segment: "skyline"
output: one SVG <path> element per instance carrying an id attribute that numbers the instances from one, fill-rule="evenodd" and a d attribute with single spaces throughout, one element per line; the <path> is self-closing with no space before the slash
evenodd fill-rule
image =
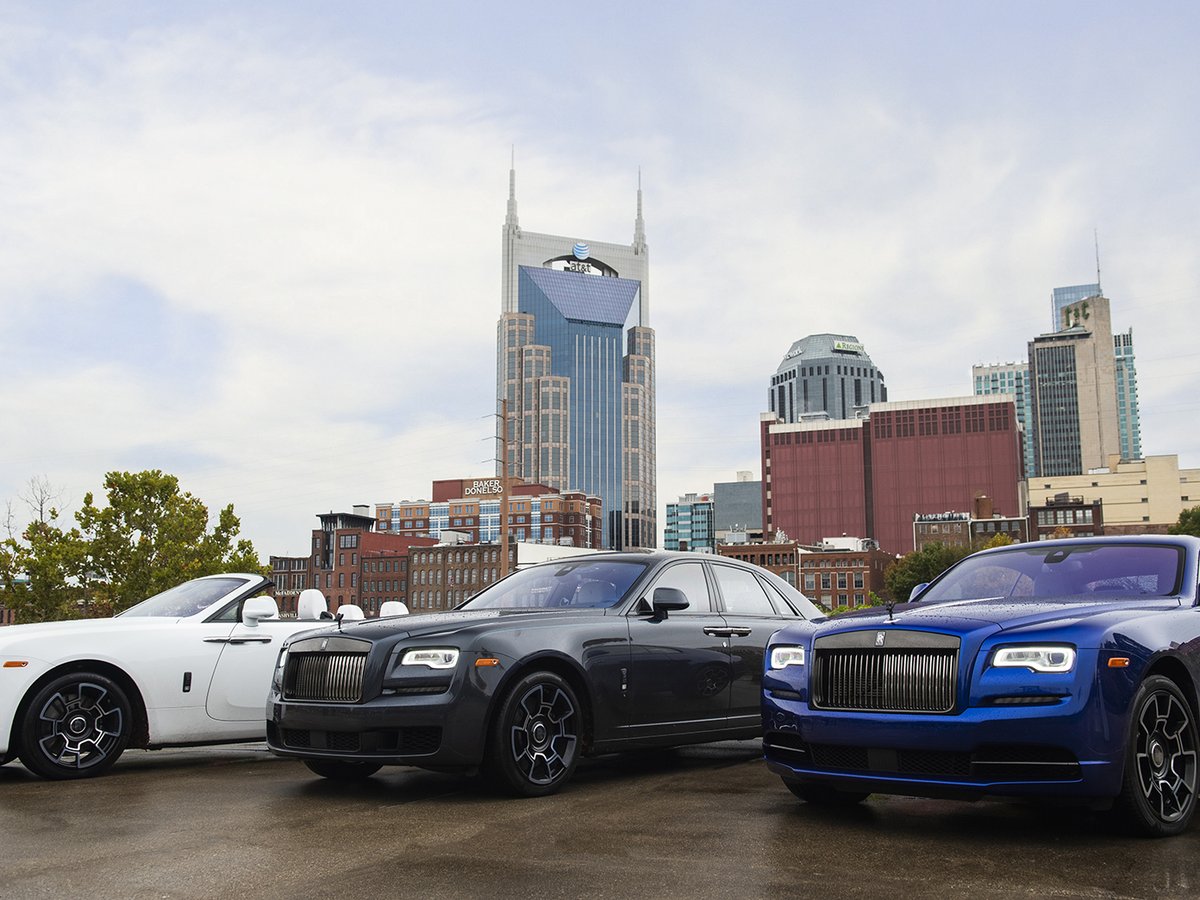
<path id="1" fill-rule="evenodd" d="M 1200 190 L 1193 178 L 1200 92 L 1200 12 L 1189 5 L 1032 4 L 966 10 L 950 4 L 763 5 L 732 18 L 721 4 L 689 4 L 685 15 L 618 2 L 584 27 L 462 2 L 427 9 L 358 2 L 333 13 L 317 3 L 192 3 L 185 10 L 149 3 L 0 6 L 0 193 L 7 214 L 0 229 L 1 496 L 26 520 L 18 497 L 31 477 L 45 476 L 72 513 L 110 470 L 164 469 L 215 511 L 231 501 L 261 556 L 304 554 L 319 512 L 427 497 L 433 480 L 491 473 L 500 247 L 513 145 L 522 228 L 622 243 L 632 239 L 639 166 L 653 274 L 658 385 L 658 506 L 661 525 L 666 503 L 758 469 L 758 423 L 772 375 L 794 340 L 821 332 L 857 334 L 897 401 L 971 395 L 972 364 L 1024 360 L 1027 341 L 1046 330 L 1050 289 L 1095 280 L 1095 230 L 1115 331 L 1134 330 L 1145 455 L 1179 454 L 1181 466 L 1200 466 L 1200 357 L 1188 328 L 1200 298 Z"/>

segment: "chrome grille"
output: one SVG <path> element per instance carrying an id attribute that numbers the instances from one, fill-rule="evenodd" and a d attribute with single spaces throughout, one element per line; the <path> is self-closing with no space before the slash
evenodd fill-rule
<path id="1" fill-rule="evenodd" d="M 362 697 L 363 676 L 367 654 L 358 652 L 320 652 L 316 653 L 293 653 L 289 655 L 286 666 L 284 684 L 284 698 L 290 700 L 308 700 L 332 702 L 359 702 Z"/>
<path id="2" fill-rule="evenodd" d="M 818 639 L 814 648 L 813 705 L 819 709 L 894 712 L 948 713 L 954 709 L 956 696 L 958 640 L 947 636 L 897 630 L 884 632 L 855 632 Z M 882 635 L 879 641 L 893 646 L 863 645 L 876 641 L 878 635 Z"/>

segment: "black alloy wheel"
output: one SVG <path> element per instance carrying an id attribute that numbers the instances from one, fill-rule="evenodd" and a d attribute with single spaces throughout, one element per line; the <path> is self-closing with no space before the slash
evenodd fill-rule
<path id="1" fill-rule="evenodd" d="M 383 766 L 379 763 L 337 759 L 307 759 L 303 762 L 312 772 L 322 777 L 337 781 L 355 781 L 367 778 L 374 774 Z"/>
<path id="2" fill-rule="evenodd" d="M 20 742 L 19 757 L 26 767 L 42 777 L 59 780 L 83 778 L 101 774 L 113 765 L 128 745 L 132 726 L 132 712 L 130 703 L 121 687 L 108 677 L 91 672 L 76 672 L 63 675 L 49 682 L 35 692 L 27 704 L 20 726 Z"/>
<path id="3" fill-rule="evenodd" d="M 582 718 L 579 700 L 566 680 L 551 672 L 539 671 L 527 675 L 518 681 L 506 695 L 498 712 L 489 747 L 487 766 L 492 780 L 504 789 L 521 796 L 543 796 L 556 792 L 571 777 L 579 755 Z"/>
<path id="4" fill-rule="evenodd" d="M 1144 836 L 1161 837 L 1177 835 L 1186 829 L 1195 811 L 1197 783 L 1197 729 L 1191 708 L 1177 685 L 1168 678 L 1156 675 L 1146 679 L 1139 688 L 1133 702 L 1122 789 L 1113 810 L 1121 824 Z"/>
<path id="5" fill-rule="evenodd" d="M 796 782 L 784 779 L 784 784 L 796 797 L 806 802 L 817 806 L 830 807 L 841 807 L 852 806 L 864 801 L 870 796 L 869 792 L 839 790 L 826 785 Z"/>

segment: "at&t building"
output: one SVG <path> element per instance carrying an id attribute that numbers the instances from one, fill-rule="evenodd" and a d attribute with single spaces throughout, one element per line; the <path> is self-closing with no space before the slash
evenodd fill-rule
<path id="1" fill-rule="evenodd" d="M 507 401 L 507 418 L 499 432 L 498 473 L 520 479 L 565 491 L 580 491 L 600 498 L 602 505 L 602 543 L 605 548 L 653 547 L 656 543 L 654 332 L 649 326 L 648 260 L 639 183 L 633 243 L 627 245 L 523 231 L 518 224 L 514 170 L 510 170 L 508 209 L 503 231 L 502 313 L 498 325 L 497 396 Z"/>

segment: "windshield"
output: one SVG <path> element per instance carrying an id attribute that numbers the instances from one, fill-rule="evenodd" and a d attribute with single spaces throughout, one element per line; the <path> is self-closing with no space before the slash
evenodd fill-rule
<path id="1" fill-rule="evenodd" d="M 248 583 L 245 578 L 223 577 L 199 579 L 184 583 L 154 596 L 134 606 L 119 615 L 126 617 L 166 617 L 175 618 L 191 616 L 201 612 L 232 591 Z"/>
<path id="2" fill-rule="evenodd" d="M 520 571 L 490 587 L 462 605 L 461 609 L 565 608 L 611 608 L 620 602 L 648 566 L 644 562 L 606 559 L 602 560 L 574 560 L 555 564 L 541 565 Z"/>
<path id="3" fill-rule="evenodd" d="M 1021 545 L 1008 550 L 968 557 L 949 571 L 920 597 L 921 602 L 999 597 L 1006 598 L 1050 598 L 1106 595 L 1167 596 L 1180 593 L 1184 553 L 1180 547 L 1168 545 L 1103 543 L 1053 546 Z"/>

